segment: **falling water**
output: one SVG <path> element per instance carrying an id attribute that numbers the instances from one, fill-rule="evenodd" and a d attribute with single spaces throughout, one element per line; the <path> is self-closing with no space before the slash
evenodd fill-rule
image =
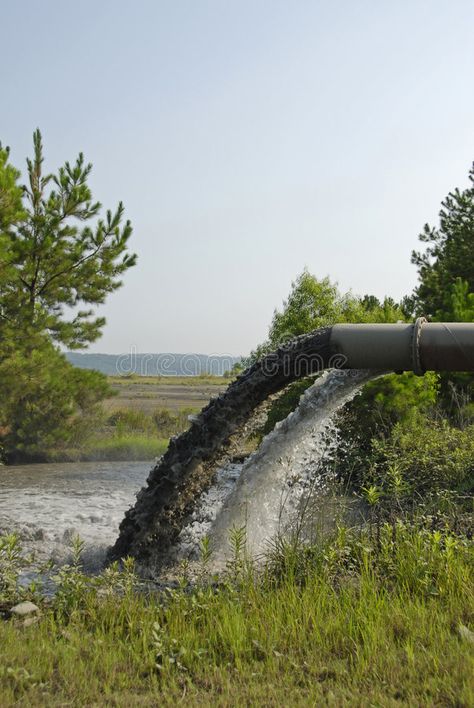
<path id="1" fill-rule="evenodd" d="M 338 434 L 333 415 L 360 390 L 375 374 L 370 371 L 345 371 L 333 370 L 322 375 L 302 396 L 298 408 L 265 437 L 258 450 L 249 457 L 243 465 L 228 465 L 219 471 L 216 482 L 197 504 L 189 524 L 183 528 L 178 537 L 174 555 L 175 559 L 186 557 L 195 558 L 199 548 L 199 543 L 206 534 L 210 536 L 213 553 L 213 568 L 218 569 L 225 563 L 229 550 L 229 533 L 231 529 L 245 527 L 248 553 L 253 557 L 259 556 L 265 549 L 269 541 L 277 535 L 289 533 L 299 520 L 302 505 L 309 495 L 322 491 L 327 480 L 327 468 L 338 443 Z"/>

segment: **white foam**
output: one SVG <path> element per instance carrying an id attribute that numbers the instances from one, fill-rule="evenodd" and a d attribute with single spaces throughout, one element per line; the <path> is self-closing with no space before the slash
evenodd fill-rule
<path id="1" fill-rule="evenodd" d="M 151 464 L 147 462 L 102 462 L 96 463 L 35 464 L 0 468 L 0 531 L 7 532 L 15 531 L 20 536 L 25 553 L 33 552 L 40 562 L 51 559 L 59 564 L 67 562 L 70 556 L 72 539 L 78 535 L 85 543 L 83 557 L 84 567 L 89 573 L 98 570 L 105 557 L 106 550 L 115 540 L 120 522 L 125 512 L 134 502 L 136 494 L 145 481 Z"/>
<path id="2" fill-rule="evenodd" d="M 265 438 L 257 451 L 246 461 L 233 491 L 225 499 L 210 532 L 216 569 L 225 562 L 229 554 L 229 532 L 233 527 L 246 529 L 247 550 L 251 557 L 259 556 L 277 534 L 289 533 L 298 519 L 302 502 L 310 492 L 323 488 L 325 481 L 322 469 L 329 461 L 338 444 L 338 432 L 333 420 L 334 414 L 360 390 L 364 384 L 374 376 L 374 372 L 364 371 L 332 371 L 323 373 L 301 398 L 298 408 L 283 421 Z"/>

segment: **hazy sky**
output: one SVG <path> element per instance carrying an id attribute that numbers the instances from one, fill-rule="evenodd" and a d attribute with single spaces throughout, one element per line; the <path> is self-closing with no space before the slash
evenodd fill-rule
<path id="1" fill-rule="evenodd" d="M 328 274 L 343 290 L 399 297 L 411 291 L 417 278 L 409 257 L 425 221 L 435 222 L 442 197 L 455 186 L 465 186 L 474 151 L 474 6 L 473 0 L 356 0 L 311 1 L 245 0 L 81 0 L 1 0 L 0 141 L 11 146 L 13 162 L 23 169 L 35 126 L 42 129 L 50 169 L 83 151 L 93 163 L 94 195 L 110 208 L 122 199 L 135 228 L 131 244 L 140 257 L 136 268 L 126 274 L 124 285 L 101 310 L 108 320 L 102 339 L 91 348 L 97 352 L 124 352 L 134 345 L 138 350 L 243 354 L 265 338 L 273 310 L 288 294 L 291 282 L 305 266 L 320 278 Z"/>

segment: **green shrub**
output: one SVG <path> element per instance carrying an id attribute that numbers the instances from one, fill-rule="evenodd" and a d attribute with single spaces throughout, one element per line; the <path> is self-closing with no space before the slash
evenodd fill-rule
<path id="1" fill-rule="evenodd" d="M 98 402 L 110 394 L 110 388 L 106 377 L 99 372 L 74 368 L 65 358 L 63 354 L 44 337 L 33 333 L 28 347 L 21 348 L 7 339 L 3 338 L 0 356 L 0 379 L 1 385 L 0 408 L 0 435 L 6 459 L 10 462 L 25 460 L 44 459 L 46 450 L 55 446 L 67 445 L 72 440 L 77 438 L 82 426 L 87 427 L 90 416 L 96 416 Z"/>
<path id="2" fill-rule="evenodd" d="M 160 409 L 156 409 L 151 415 L 139 410 L 122 409 L 117 410 L 108 417 L 108 424 L 114 428 L 114 433 L 119 437 L 126 435 L 138 433 L 143 433 L 152 436 L 157 434 L 162 438 L 169 437 L 181 433 L 189 427 L 189 416 L 196 411 L 191 408 L 184 408 L 174 413 L 164 408 Z"/>
<path id="3" fill-rule="evenodd" d="M 131 433 L 151 433 L 155 432 L 154 422 L 151 416 L 140 410 L 121 409 L 113 412 L 108 419 L 108 424 L 115 428 L 115 433 L 120 437 L 123 435 Z"/>
<path id="4" fill-rule="evenodd" d="M 406 486 L 406 493 L 421 496 L 440 492 L 444 490 L 465 490 L 473 487 L 474 479 L 474 424 L 461 429 L 452 426 L 445 420 L 435 420 L 426 417 L 415 420 L 411 425 L 396 424 L 388 438 L 373 441 L 373 449 L 375 461 L 371 474 L 383 486 L 388 486 L 397 474 Z"/>
<path id="5" fill-rule="evenodd" d="M 341 412 L 339 418 L 342 442 L 336 456 L 338 474 L 340 479 L 359 489 L 365 479 L 367 471 L 373 464 L 373 440 L 387 438 L 395 424 L 415 425 L 418 418 L 433 411 L 438 401 L 439 380 L 437 375 L 431 372 L 422 377 L 418 377 L 411 373 L 387 375 L 376 379 L 366 385 L 360 394 L 347 404 Z"/>
<path id="6" fill-rule="evenodd" d="M 160 436 L 165 437 L 169 437 L 181 433 L 189 427 L 189 416 L 195 413 L 195 409 L 189 408 L 184 408 L 172 414 L 168 409 L 157 409 L 152 416 L 153 422 Z"/>

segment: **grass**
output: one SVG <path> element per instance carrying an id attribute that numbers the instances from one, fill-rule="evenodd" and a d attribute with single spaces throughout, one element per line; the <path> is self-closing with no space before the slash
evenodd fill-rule
<path id="1" fill-rule="evenodd" d="M 151 460 L 162 455 L 166 451 L 169 441 L 168 437 L 164 439 L 153 436 L 147 436 L 139 434 L 127 434 L 120 437 L 105 437 L 89 441 L 82 447 L 70 447 L 63 449 L 50 451 L 47 456 L 47 461 L 52 462 L 102 461 L 140 461 Z"/>
<path id="2" fill-rule="evenodd" d="M 39 623 L 26 627 L 11 620 L 0 622 L 0 705 L 7 706 L 111 705 L 115 706 L 194 705 L 236 706 L 240 705 L 469 706 L 474 704 L 474 647 L 468 636 L 474 621 L 473 572 L 473 544 L 444 532 L 424 530 L 399 523 L 396 528 L 383 524 L 376 544 L 371 533 L 340 528 L 335 538 L 316 548 L 283 544 L 269 556 L 265 568 L 258 572 L 237 553 L 217 585 L 209 577 L 204 563 L 201 580 L 190 588 L 184 576 L 178 588 L 157 594 L 135 592 L 131 562 L 121 574 L 116 567 L 97 580 L 84 579 L 77 567 L 64 570 L 56 598 L 44 607 Z"/>
<path id="3" fill-rule="evenodd" d="M 183 408 L 175 413 L 162 409 L 156 409 L 150 414 L 140 410 L 119 409 L 108 415 L 103 411 L 95 418 L 85 431 L 80 429 L 66 444 L 49 450 L 43 455 L 48 462 L 86 461 L 128 461 L 151 460 L 162 455 L 168 446 L 170 437 L 183 432 L 189 425 L 189 416 L 195 413 L 197 409 Z"/>
<path id="4" fill-rule="evenodd" d="M 132 385 L 169 386 L 184 386 L 189 387 L 214 386 L 225 386 L 229 384 L 231 380 L 229 377 L 210 375 L 205 374 L 196 376 L 142 376 L 135 374 L 118 376 L 108 376 L 109 382 L 113 385 L 121 385 L 128 386 Z"/>
<path id="5" fill-rule="evenodd" d="M 48 449 L 40 447 L 28 457 L 28 461 L 55 462 L 96 461 L 132 461 L 151 460 L 162 455 L 166 449 L 170 438 L 186 430 L 189 425 L 189 416 L 198 413 L 209 401 L 210 397 L 226 387 L 231 379 L 223 377 L 206 375 L 185 377 L 172 377 L 156 376 L 146 377 L 133 375 L 108 377 L 116 395 L 97 406 L 86 414 L 79 415 L 72 421 L 67 439 Z"/>
<path id="6" fill-rule="evenodd" d="M 108 378 L 118 395 L 93 412 L 91 420 L 79 420 L 78 425 L 73 428 L 69 440 L 51 449 L 38 451 L 38 459 L 51 462 L 86 461 L 120 461 L 151 460 L 163 454 L 171 436 L 181 433 L 189 426 L 189 416 L 196 413 L 208 402 L 210 395 L 208 387 L 226 387 L 230 379 L 214 376 L 176 377 L 144 377 L 134 375 Z M 171 387 L 175 387 L 172 393 L 165 393 Z M 143 392 L 143 385 L 150 389 Z"/>

